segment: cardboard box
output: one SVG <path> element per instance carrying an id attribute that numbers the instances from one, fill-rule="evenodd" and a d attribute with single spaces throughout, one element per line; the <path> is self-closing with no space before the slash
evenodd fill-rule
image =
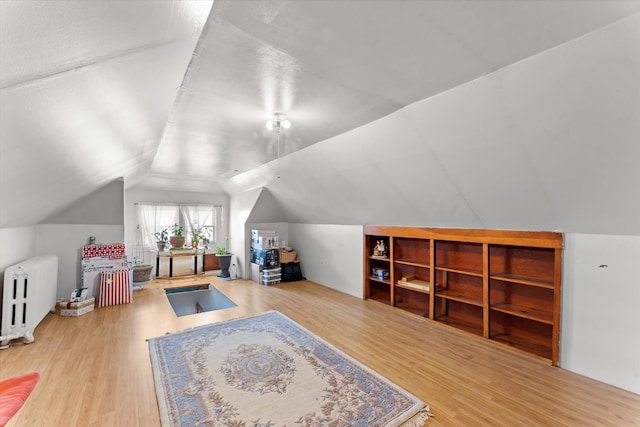
<path id="1" fill-rule="evenodd" d="M 104 257 L 117 256 L 125 256 L 125 243 L 112 243 L 110 244 L 99 244 L 87 245 L 83 246 L 82 253 L 82 258 Z"/>
<path id="2" fill-rule="evenodd" d="M 387 279 L 390 277 L 389 272 L 387 269 L 379 268 L 375 268 L 375 267 L 371 269 L 371 275 L 383 280 L 383 279 Z"/>
<path id="3" fill-rule="evenodd" d="M 266 268 L 271 268 L 279 266 L 279 253 L 278 249 L 273 249 L 261 250 L 253 248 L 251 250 L 251 262 L 259 265 Z"/>
<path id="4" fill-rule="evenodd" d="M 264 249 L 278 249 L 278 238 L 275 234 L 275 231 L 269 230 L 251 230 L 251 248 L 266 250 Z"/>
<path id="5" fill-rule="evenodd" d="M 268 237 L 272 237 L 276 235 L 275 231 L 273 230 L 264 230 L 252 229 L 251 232 L 251 236 L 252 242 L 258 243 L 259 239 L 259 237 L 263 236 Z"/>
<path id="6" fill-rule="evenodd" d="M 67 316 L 76 317 L 85 314 L 94 310 L 95 302 L 95 297 L 91 297 L 83 301 L 79 302 L 61 301 L 56 304 L 56 311 L 59 315 L 63 316 Z"/>
<path id="7" fill-rule="evenodd" d="M 252 262 L 251 265 L 251 279 L 255 282 L 261 284 L 262 282 L 262 277 L 261 270 L 262 272 L 262 267 L 257 264 Z"/>

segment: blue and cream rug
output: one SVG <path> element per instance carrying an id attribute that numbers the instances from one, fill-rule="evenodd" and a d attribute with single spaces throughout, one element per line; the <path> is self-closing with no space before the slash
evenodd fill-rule
<path id="1" fill-rule="evenodd" d="M 226 321 L 203 326 L 149 340 L 150 353 L 162 426 L 228 426 L 265 427 L 288 426 L 422 426 L 431 414 L 427 405 L 278 312 L 268 312 L 257 316 Z"/>

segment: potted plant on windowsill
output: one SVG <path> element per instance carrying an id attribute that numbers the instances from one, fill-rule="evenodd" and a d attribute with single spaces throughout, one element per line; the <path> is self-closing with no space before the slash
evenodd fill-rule
<path id="1" fill-rule="evenodd" d="M 198 246 L 200 241 L 205 241 L 207 236 L 207 232 L 208 230 L 198 227 L 198 226 L 197 222 L 191 229 L 192 247 L 196 250 Z M 207 242 L 208 244 L 208 239 Z"/>
<path id="2" fill-rule="evenodd" d="M 165 228 L 160 231 L 155 233 L 157 248 L 159 252 L 164 251 L 164 250 L 169 239 L 168 232 L 168 228 Z"/>
<path id="3" fill-rule="evenodd" d="M 229 268 L 231 264 L 231 260 L 232 254 L 227 252 L 225 247 L 218 247 L 216 250 L 216 257 L 218 257 L 218 262 L 221 270 L 217 277 L 228 278 L 230 277 Z"/>
<path id="4" fill-rule="evenodd" d="M 185 243 L 184 228 L 178 224 L 174 224 L 171 228 L 173 234 L 169 240 L 172 247 L 178 249 L 183 247 Z"/>

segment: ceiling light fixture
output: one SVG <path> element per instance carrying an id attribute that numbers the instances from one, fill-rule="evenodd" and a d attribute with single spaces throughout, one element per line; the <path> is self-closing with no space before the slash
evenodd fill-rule
<path id="1" fill-rule="evenodd" d="M 266 122 L 266 128 L 270 130 L 275 130 L 279 132 L 283 129 L 287 129 L 291 127 L 291 122 L 286 119 L 286 115 L 282 113 L 275 113 L 273 119 Z"/>
<path id="2" fill-rule="evenodd" d="M 286 114 L 280 113 L 274 113 L 273 119 L 266 122 L 266 128 L 269 130 L 275 130 L 277 133 L 277 155 L 276 159 L 280 159 L 280 134 L 283 129 L 287 129 L 291 127 L 291 122 L 286 118 Z M 275 178 L 280 178 L 279 172 Z"/>

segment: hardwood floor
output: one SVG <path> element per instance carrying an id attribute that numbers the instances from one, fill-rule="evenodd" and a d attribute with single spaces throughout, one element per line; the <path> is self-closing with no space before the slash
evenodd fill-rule
<path id="1" fill-rule="evenodd" d="M 206 323 L 273 310 L 279 311 L 429 404 L 435 416 L 427 426 L 640 426 L 640 396 L 551 366 L 534 358 L 493 344 L 442 325 L 426 321 L 374 301 L 365 301 L 310 282 L 295 282 L 266 287 L 247 280 L 223 281 L 212 275 L 194 279 L 168 281 L 156 280 L 140 291 L 135 291 L 132 304 L 101 308 L 77 318 L 49 314 L 35 330 L 36 342 L 28 345 L 18 344 L 0 352 L 0 378 L 33 371 L 41 372 L 41 380 L 21 411 L 9 422 L 8 426 L 158 426 L 159 418 L 146 339 Z M 175 316 L 164 293 L 166 287 L 212 282 L 239 307 L 182 317 Z"/>

